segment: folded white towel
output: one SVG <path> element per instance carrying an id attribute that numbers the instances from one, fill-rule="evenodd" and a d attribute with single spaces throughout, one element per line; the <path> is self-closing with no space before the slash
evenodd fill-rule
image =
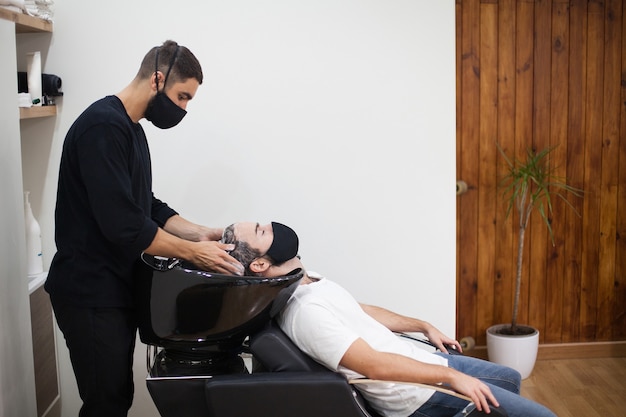
<path id="1" fill-rule="evenodd" d="M 0 5 L 3 2 L 20 2 L 23 12 L 31 16 L 37 17 L 49 21 L 53 21 L 54 12 L 53 8 L 54 4 L 54 0 L 0 0 Z"/>
<path id="2" fill-rule="evenodd" d="M 25 10 L 25 1 L 23 0 L 0 0 L 0 6 L 11 6 L 17 8 L 21 10 Z"/>
<path id="3" fill-rule="evenodd" d="M 31 97 L 29 93 L 18 93 L 18 106 L 20 107 L 24 107 L 28 108 L 32 107 L 32 101 Z"/>

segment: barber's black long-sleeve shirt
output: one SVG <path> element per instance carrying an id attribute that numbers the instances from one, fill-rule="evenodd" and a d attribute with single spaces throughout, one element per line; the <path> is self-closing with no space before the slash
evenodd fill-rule
<path id="1" fill-rule="evenodd" d="M 133 267 L 140 255 L 151 243 L 157 231 L 176 212 L 153 195 L 150 154 L 143 127 L 130 119 L 121 101 L 115 96 L 107 96 L 93 104 L 80 115 L 66 135 L 61 158 L 55 216 L 55 237 L 57 248 L 45 286 L 53 299 L 79 306 L 92 307 L 133 307 Z"/>

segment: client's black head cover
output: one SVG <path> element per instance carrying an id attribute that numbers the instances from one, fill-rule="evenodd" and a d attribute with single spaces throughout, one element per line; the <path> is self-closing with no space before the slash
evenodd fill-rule
<path id="1" fill-rule="evenodd" d="M 294 230 L 287 226 L 276 222 L 271 223 L 274 235 L 273 241 L 266 254 L 271 257 L 278 264 L 282 263 L 293 258 L 298 254 L 299 240 L 297 235 Z"/>

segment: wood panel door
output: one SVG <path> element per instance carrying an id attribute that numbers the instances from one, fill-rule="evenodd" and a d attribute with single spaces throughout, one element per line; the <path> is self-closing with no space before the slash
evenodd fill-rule
<path id="1" fill-rule="evenodd" d="M 500 144 L 507 154 L 520 157 L 528 150 L 555 147 L 551 155 L 552 168 L 571 185 L 584 191 L 583 198 L 568 197 L 576 212 L 560 201 L 554 201 L 554 210 L 550 218 L 555 237 L 554 246 L 540 217 L 535 213 L 526 237 L 519 321 L 540 329 L 542 343 L 555 343 L 626 340 L 626 17 L 623 0 L 456 0 L 457 78 L 457 178 L 467 182 L 469 190 L 457 198 L 457 337 L 474 336 L 478 345 L 485 345 L 485 329 L 491 325 L 511 321 L 517 238 L 517 215 L 506 216 L 506 209 L 499 185 L 505 165 L 496 145 Z"/>

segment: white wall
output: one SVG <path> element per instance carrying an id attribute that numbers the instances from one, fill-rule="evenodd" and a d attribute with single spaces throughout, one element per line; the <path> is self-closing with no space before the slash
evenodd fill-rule
<path id="1" fill-rule="evenodd" d="M 184 6 L 163 0 L 90 2 L 67 0 L 56 2 L 55 30 L 44 64 L 44 71 L 62 76 L 65 94 L 57 117 L 45 126 L 31 129 L 55 130 L 48 142 L 24 145 L 24 151 L 41 169 L 25 179 L 25 186 L 40 190 L 31 197 L 42 227 L 46 263 L 54 253 L 53 218 L 56 178 L 63 136 L 75 118 L 92 100 L 120 91 L 136 73 L 140 60 L 149 48 L 171 38 L 191 48 L 203 64 L 205 81 L 188 108 L 189 114 L 179 127 L 164 132 L 144 123 L 152 149 L 155 193 L 192 221 L 221 226 L 240 220 L 279 221 L 295 227 L 301 238 L 301 252 L 305 265 L 343 284 L 361 300 L 429 320 L 451 336 L 455 330 L 455 150 L 454 1 L 413 0 L 219 1 L 185 2 Z M 63 341 L 58 344 L 62 362 L 63 416 L 76 415 L 79 402 Z M 154 415 L 154 407 L 145 391 L 144 348 L 137 348 L 137 397 L 131 416 Z"/>

